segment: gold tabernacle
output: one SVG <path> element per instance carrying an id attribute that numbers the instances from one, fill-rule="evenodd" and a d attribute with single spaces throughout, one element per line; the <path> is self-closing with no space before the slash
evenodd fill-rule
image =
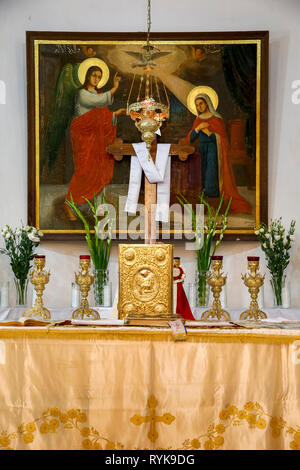
<path id="1" fill-rule="evenodd" d="M 151 325 L 167 325 L 168 321 L 178 319 L 178 316 L 173 314 L 173 249 L 172 245 L 166 244 L 151 244 L 147 245 L 119 244 L 119 301 L 118 306 L 119 318 L 124 319 L 126 324 Z"/>

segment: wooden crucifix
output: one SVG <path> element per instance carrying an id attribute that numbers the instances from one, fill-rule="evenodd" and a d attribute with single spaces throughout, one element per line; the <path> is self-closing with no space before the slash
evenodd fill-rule
<path id="1" fill-rule="evenodd" d="M 156 239 L 155 236 L 155 226 L 152 228 L 151 206 L 156 204 L 156 183 L 150 183 L 145 175 L 145 205 L 147 212 L 147 221 L 145 221 L 145 243 L 154 243 Z M 113 144 L 109 145 L 106 149 L 107 152 L 113 155 L 116 161 L 121 161 L 125 155 L 130 156 L 135 156 L 136 154 L 132 144 L 128 143 L 123 143 L 123 139 L 115 139 Z M 185 138 L 178 141 L 180 142 L 177 144 L 171 144 L 170 148 L 169 155 L 174 156 L 178 156 L 181 161 L 187 160 L 188 156 L 194 153 L 195 150 L 193 146 L 187 143 Z M 150 150 L 151 156 L 155 164 L 157 148 L 157 143 L 153 143 Z"/>

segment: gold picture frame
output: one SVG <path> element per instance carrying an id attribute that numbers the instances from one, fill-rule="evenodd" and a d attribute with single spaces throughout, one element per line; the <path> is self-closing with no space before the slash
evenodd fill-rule
<path id="1" fill-rule="evenodd" d="M 156 63 L 164 63 L 160 77 L 167 89 L 170 101 L 170 118 L 162 132 L 161 142 L 176 143 L 188 134 L 195 118 L 181 99 L 180 92 L 176 95 L 174 86 L 169 79 L 179 78 L 196 86 L 207 86 L 216 90 L 219 98 L 218 110 L 225 124 L 230 155 L 229 159 L 239 193 L 251 205 L 251 214 L 229 214 L 228 225 L 224 238 L 230 240 L 255 240 L 254 227 L 260 221 L 267 222 L 268 194 L 267 178 L 268 170 L 268 31 L 191 33 L 151 33 L 151 44 L 166 55 Z M 134 72 L 134 59 L 128 52 L 138 53 L 146 42 L 146 33 L 105 33 L 45 32 L 27 31 L 28 147 L 28 222 L 40 227 L 44 234 L 44 239 L 82 239 L 85 233 L 80 221 L 69 221 L 66 217 L 63 204 L 74 169 L 69 132 L 72 111 L 68 117 L 57 107 L 59 119 L 55 118 L 55 107 L 63 92 L 68 92 L 68 83 L 62 81 L 62 70 L 69 81 L 74 80 L 76 66 L 88 58 L 96 57 L 108 64 L 110 75 L 103 91 L 111 89 L 116 71 L 122 78 L 112 111 L 119 107 L 125 107 Z M 195 145 L 195 154 L 185 162 L 180 162 L 177 157 L 172 158 L 171 203 L 176 203 L 176 196 L 181 193 L 194 204 L 202 187 L 199 158 L 195 157 L 198 149 Z M 108 185 L 108 194 L 114 202 L 118 195 L 126 196 L 129 174 L 129 160 L 126 156 L 121 162 L 115 162 L 113 177 Z M 140 136 L 133 122 L 126 116 L 118 118 L 116 136 L 128 142 L 140 141 Z M 159 234 L 163 237 L 183 238 L 190 230 L 178 229 L 174 226 L 159 226 Z M 115 236 L 122 234 L 122 240 L 130 238 L 130 228 L 125 233 L 116 226 Z M 68 76 L 64 67 L 71 63 Z M 245 97 L 245 88 L 250 95 Z"/>

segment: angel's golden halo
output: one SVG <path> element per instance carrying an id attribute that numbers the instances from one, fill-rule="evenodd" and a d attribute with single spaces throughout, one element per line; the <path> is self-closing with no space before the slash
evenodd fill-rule
<path id="1" fill-rule="evenodd" d="M 98 89 L 102 88 L 107 82 L 109 78 L 109 69 L 106 63 L 102 60 L 98 58 L 89 58 L 83 61 L 80 65 L 78 69 L 78 76 L 79 80 L 82 84 L 85 82 L 86 74 L 88 69 L 93 66 L 97 66 L 101 69 L 102 73 L 102 77 L 97 86 Z"/>

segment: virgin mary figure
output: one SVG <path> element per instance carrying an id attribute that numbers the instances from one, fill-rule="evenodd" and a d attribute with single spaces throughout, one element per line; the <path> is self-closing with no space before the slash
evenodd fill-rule
<path id="1" fill-rule="evenodd" d="M 204 196 L 208 198 L 219 198 L 224 192 L 224 200 L 225 204 L 232 198 L 230 209 L 231 213 L 252 213 L 251 204 L 243 197 L 239 194 L 228 152 L 229 146 L 225 125 L 221 115 L 216 112 L 218 101 L 218 95 L 211 87 L 205 86 L 200 86 L 191 90 L 187 99 L 187 104 L 190 111 L 197 116 L 187 137 L 188 142 L 191 143 L 198 139 L 198 150 L 201 160 L 201 170 L 202 188 L 204 192 Z"/>

